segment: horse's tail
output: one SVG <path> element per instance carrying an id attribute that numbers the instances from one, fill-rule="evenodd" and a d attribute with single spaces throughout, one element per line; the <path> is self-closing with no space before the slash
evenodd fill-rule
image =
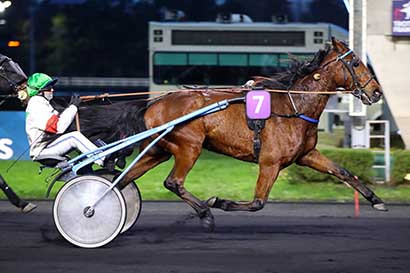
<path id="1" fill-rule="evenodd" d="M 136 100 L 132 101 L 123 101 L 107 105 L 89 106 L 81 107 L 79 112 L 81 132 L 93 141 L 100 139 L 108 143 L 133 135 L 146 130 L 144 116 L 147 106 L 147 102 L 144 100 Z"/>

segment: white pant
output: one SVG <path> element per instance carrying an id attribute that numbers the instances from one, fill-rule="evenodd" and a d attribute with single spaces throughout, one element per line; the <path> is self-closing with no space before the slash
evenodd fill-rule
<path id="1" fill-rule="evenodd" d="M 67 153 L 74 148 L 78 149 L 82 153 L 88 152 L 92 150 L 97 149 L 97 146 L 95 145 L 80 132 L 75 131 L 63 135 L 58 138 L 49 144 L 40 152 L 39 156 L 56 155 L 63 156 Z M 99 159 L 94 162 L 102 166 L 103 164 L 103 159 Z"/>

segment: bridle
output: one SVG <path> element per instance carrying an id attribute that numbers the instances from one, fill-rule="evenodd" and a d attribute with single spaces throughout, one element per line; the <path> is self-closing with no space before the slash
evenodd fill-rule
<path id="1" fill-rule="evenodd" d="M 364 88 L 376 77 L 374 75 L 366 72 L 358 76 L 362 77 L 365 73 L 369 74 L 369 78 L 364 85 L 361 85 L 359 78 L 355 71 L 354 67 L 358 66 L 360 60 L 350 48 L 348 51 L 342 54 L 338 54 L 336 58 L 329 61 L 320 67 L 322 69 L 332 63 L 340 61 L 343 63 L 344 80 L 345 82 L 344 86 L 346 86 L 347 79 L 346 70 L 349 72 L 352 78 L 352 82 L 349 88 L 351 94 L 355 97 L 359 99 L 366 98 L 370 105 L 371 103 L 369 96 L 364 92 Z M 291 93 L 290 89 L 297 74 L 294 74 L 287 89 L 287 94 L 291 103 L 294 113 L 289 115 L 279 114 L 274 113 L 274 115 L 289 118 L 293 117 L 297 117 L 316 124 L 319 123 L 319 120 L 314 119 L 303 114 L 299 112 L 293 99 Z M 351 54 L 352 56 L 351 60 L 346 60 L 346 57 Z"/>
<path id="2" fill-rule="evenodd" d="M 351 94 L 358 99 L 362 99 L 364 96 L 368 102 L 372 104 L 368 96 L 364 91 L 366 87 L 375 77 L 373 74 L 366 72 L 363 73 L 358 76 L 355 71 L 354 67 L 358 67 L 360 60 L 353 51 L 354 50 L 349 49 L 348 51 L 338 56 L 334 59 L 326 63 L 321 67 L 323 68 L 331 63 L 341 61 L 343 64 L 344 81 L 347 82 L 346 68 L 352 78 L 352 82 L 349 88 L 351 90 Z M 369 78 L 363 86 L 358 79 L 364 75 L 368 75 Z M 346 60 L 346 56 L 352 55 L 352 58 L 350 60 Z"/>

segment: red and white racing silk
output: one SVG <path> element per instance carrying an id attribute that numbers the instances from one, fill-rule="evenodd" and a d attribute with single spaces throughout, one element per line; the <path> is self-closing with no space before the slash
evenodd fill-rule
<path id="1" fill-rule="evenodd" d="M 26 131 L 30 147 L 30 155 L 34 160 L 48 144 L 44 139 L 45 132 L 53 134 L 63 134 L 72 122 L 78 110 L 75 105 L 71 105 L 60 114 L 55 110 L 46 98 L 37 95 L 32 97 L 29 101 L 26 110 Z"/>

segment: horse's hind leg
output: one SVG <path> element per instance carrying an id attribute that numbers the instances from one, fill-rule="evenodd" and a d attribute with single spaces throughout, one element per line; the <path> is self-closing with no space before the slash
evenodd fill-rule
<path id="1" fill-rule="evenodd" d="M 247 202 L 240 202 L 213 197 L 207 200 L 208 207 L 218 208 L 227 211 L 256 211 L 262 209 L 267 201 L 272 187 L 279 173 L 280 169 L 279 164 L 268 164 L 263 162 L 259 164 L 260 170 L 255 190 L 254 197 L 253 201 Z"/>
<path id="2" fill-rule="evenodd" d="M 383 201 L 371 190 L 362 183 L 357 177 L 353 175 L 347 170 L 339 166 L 335 163 L 326 157 L 321 154 L 318 150 L 315 149 L 310 152 L 298 160 L 297 164 L 310 167 L 321 172 L 330 174 L 335 176 L 348 184 L 358 191 L 371 203 L 373 208 L 383 211 L 387 211 Z"/>
<path id="3" fill-rule="evenodd" d="M 201 220 L 203 226 L 209 230 L 213 231 L 214 227 L 214 219 L 212 214 L 208 206 L 191 193 L 185 189 L 184 185 L 185 179 L 188 173 L 192 168 L 199 156 L 202 148 L 201 144 L 197 145 L 185 145 L 176 147 L 173 152 L 175 159 L 175 164 L 171 172 L 167 178 L 164 182 L 164 186 L 171 191 L 177 195 L 194 209 L 197 213 Z"/>

